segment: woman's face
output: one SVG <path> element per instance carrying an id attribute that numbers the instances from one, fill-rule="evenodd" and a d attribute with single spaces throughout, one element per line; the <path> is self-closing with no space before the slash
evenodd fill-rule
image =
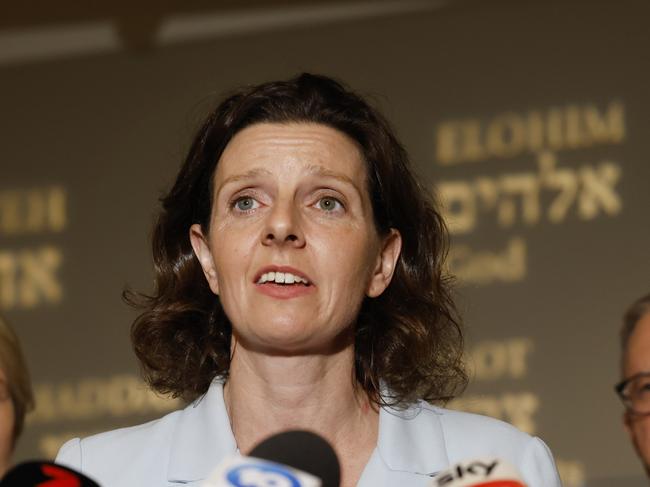
<path id="1" fill-rule="evenodd" d="M 373 221 L 372 208 L 367 188 L 365 163 L 356 144 L 344 134 L 327 126 L 306 123 L 282 124 L 263 123 L 251 126 L 237 133 L 223 152 L 214 175 L 214 193 L 209 234 L 203 234 L 200 225 L 193 225 L 189 235 L 212 291 L 218 294 L 238 340 L 246 346 L 262 351 L 280 353 L 323 352 L 335 346 L 337 338 L 354 323 L 364 296 L 375 297 L 382 293 L 390 282 L 401 245 L 400 235 L 395 231 L 383 239 L 378 236 Z"/>
<path id="2" fill-rule="evenodd" d="M 14 410 L 13 403 L 11 399 L 5 373 L 0 367 L 0 477 L 5 473 L 9 466 L 13 447 Z"/>

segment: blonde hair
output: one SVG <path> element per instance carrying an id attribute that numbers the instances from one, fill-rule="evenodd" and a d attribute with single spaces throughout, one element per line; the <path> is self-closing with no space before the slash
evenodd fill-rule
<path id="1" fill-rule="evenodd" d="M 34 401 L 30 378 L 23 353 L 22 352 L 18 338 L 14 331 L 6 321 L 0 317 L 0 367 L 6 376 L 8 389 L 14 408 L 14 415 L 13 444 L 14 446 L 23 429 L 26 414 L 34 408 Z"/>

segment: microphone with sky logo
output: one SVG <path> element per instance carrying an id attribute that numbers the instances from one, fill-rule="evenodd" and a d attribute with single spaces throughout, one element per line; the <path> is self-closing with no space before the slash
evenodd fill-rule
<path id="1" fill-rule="evenodd" d="M 500 459 L 492 457 L 485 457 L 461 462 L 437 474 L 429 485 L 429 487 L 527 487 L 518 473 L 510 464 Z"/>

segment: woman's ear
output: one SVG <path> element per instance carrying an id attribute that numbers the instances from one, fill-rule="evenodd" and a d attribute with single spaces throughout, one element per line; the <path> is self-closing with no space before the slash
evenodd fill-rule
<path id="1" fill-rule="evenodd" d="M 201 225 L 197 224 L 193 224 L 190 228 L 189 233 L 190 241 L 194 252 L 202 268 L 204 274 L 213 293 L 217 295 L 219 294 L 219 289 L 216 269 L 213 256 L 207 241 L 207 239 L 202 230 Z"/>
<path id="2" fill-rule="evenodd" d="M 381 295 L 391 282 L 401 250 L 402 242 L 401 235 L 398 230 L 391 228 L 389 234 L 383 239 L 380 250 L 366 294 L 369 297 L 373 298 Z"/>

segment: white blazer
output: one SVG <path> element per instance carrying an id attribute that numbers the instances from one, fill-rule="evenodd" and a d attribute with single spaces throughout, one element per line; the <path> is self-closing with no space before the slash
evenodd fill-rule
<path id="1" fill-rule="evenodd" d="M 357 487 L 424 487 L 429 485 L 432 475 L 458 462 L 477 457 L 494 456 L 508 461 L 516 467 L 529 487 L 561 487 L 551 452 L 539 438 L 532 437 L 501 421 L 477 415 L 443 409 L 421 402 L 411 408 L 401 411 L 388 408 L 380 409 L 378 443 L 358 483 Z M 57 462 L 83 472 L 104 487 L 145 487 L 198 486 L 225 457 L 237 451 L 224 401 L 222 383 L 215 381 L 204 396 L 182 410 L 173 412 L 157 420 L 133 427 L 115 430 L 82 439 L 76 438 L 64 444 L 56 458 Z"/>

